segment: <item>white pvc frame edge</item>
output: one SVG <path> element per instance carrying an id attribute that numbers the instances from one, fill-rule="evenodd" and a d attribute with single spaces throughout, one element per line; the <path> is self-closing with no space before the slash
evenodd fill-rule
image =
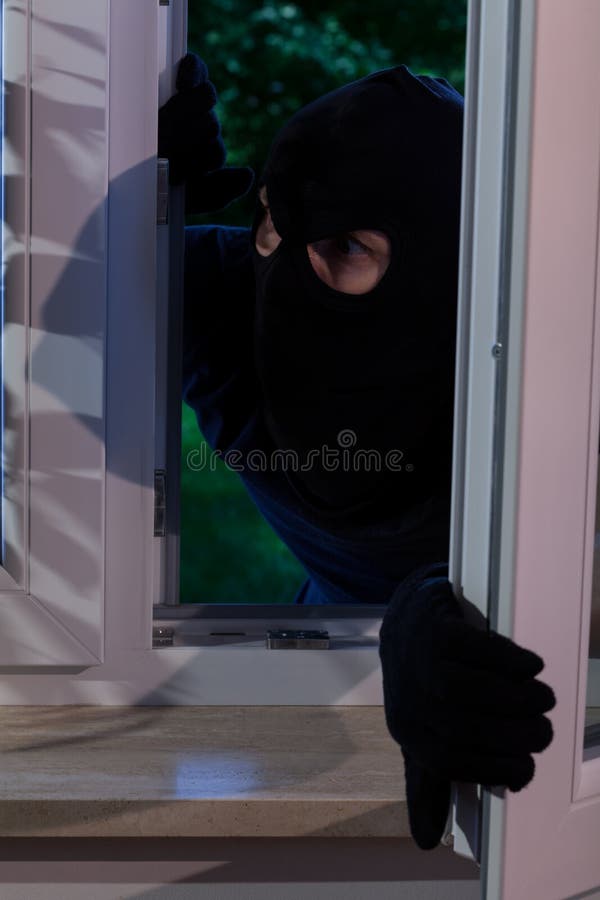
<path id="1" fill-rule="evenodd" d="M 510 502 L 516 499 L 507 486 L 515 484 L 514 461 L 507 449 L 515 450 L 516 431 L 511 430 L 511 423 L 521 412 L 519 385 L 522 377 L 523 312 L 525 299 L 525 285 L 528 257 L 528 227 L 534 70 L 533 66 L 536 0 L 503 0 L 506 10 L 505 31 L 507 52 L 501 76 L 506 90 L 502 111 L 506 126 L 503 151 L 506 162 L 504 174 L 502 215 L 507 217 L 500 233 L 506 244 L 498 243 L 498 273 L 502 263 L 509 264 L 509 282 L 505 279 L 503 287 L 505 301 L 510 297 L 508 332 L 503 335 L 503 369 L 508 372 L 505 397 L 490 394 L 490 403 L 500 417 L 504 417 L 504 446 L 494 446 L 493 427 L 490 436 L 490 446 L 497 454 L 502 473 L 502 495 L 498 494 L 500 485 L 492 483 L 491 468 L 488 494 L 500 507 L 490 511 L 490 530 L 494 514 L 497 531 L 493 550 L 502 568 L 496 574 L 499 584 L 492 583 L 491 555 L 488 560 L 487 582 L 484 595 L 488 605 L 487 611 L 492 627 L 500 633 L 514 638 L 511 619 L 501 598 L 503 579 L 511 563 L 501 542 L 510 532 Z M 492 900 L 502 883 L 500 871 L 504 841 L 502 792 L 485 790 L 478 786 L 481 802 L 476 812 L 475 828 L 480 839 L 479 850 L 485 896 Z M 509 19 L 510 14 L 518 18 L 518 29 Z M 511 46 L 512 60 L 508 55 L 511 38 L 515 43 Z M 512 181 L 509 175 L 512 163 Z"/>
<path id="2" fill-rule="evenodd" d="M 493 415 L 497 364 L 491 351 L 497 337 L 497 305 L 500 265 L 505 121 L 506 45 L 498 40 L 498 35 L 507 35 L 509 0 L 470 0 L 466 68 L 465 124 L 457 344 L 457 387 L 455 399 L 453 471 L 449 577 L 457 596 L 468 600 L 486 617 L 488 612 L 487 598 L 490 543 L 489 523 L 491 514 L 491 480 L 493 445 Z"/>
<path id="3" fill-rule="evenodd" d="M 0 572 L 0 661 L 2 666 L 95 665 L 103 658 L 103 503 L 104 431 L 103 406 L 104 328 L 95 321 L 105 306 L 106 286 L 104 277 L 107 168 L 106 112 L 108 5 L 96 4 L 78 39 L 60 23 L 81 24 L 78 4 L 70 0 L 19 0 L 6 11 L 5 24 L 11 31 L 5 72 L 13 97 L 8 135 L 14 178 L 7 214 L 7 227 L 20 274 L 7 277 L 6 327 L 5 396 L 10 394 L 10 439 L 5 462 L 13 483 L 6 502 L 7 533 L 6 568 Z M 65 162 L 77 149 L 70 123 L 79 113 L 87 120 L 89 140 L 85 164 L 81 156 L 70 177 Z M 64 285 L 68 279 L 88 283 L 76 323 L 66 321 Z M 77 57 L 76 40 L 88 41 L 87 52 Z M 82 509 L 78 493 L 87 489 L 89 503 Z M 71 54 L 74 65 L 63 70 L 60 64 Z M 55 500 L 62 486 L 60 514 Z M 38 56 L 41 41 L 46 51 L 43 60 Z M 58 468 L 59 458 L 69 462 L 65 468 Z M 73 377 L 79 367 L 83 378 Z M 52 131 L 56 119 L 62 126 Z"/>
<path id="4" fill-rule="evenodd" d="M 547 664 L 542 676 L 554 687 L 558 706 L 549 714 L 556 728 L 553 742 L 536 762 L 536 777 L 524 797 L 508 794 L 503 811 L 496 809 L 499 826 L 503 825 L 504 847 L 498 881 L 511 897 L 562 897 L 600 885 L 597 844 L 600 827 L 600 759 L 582 760 L 590 613 L 600 393 L 598 243 L 600 148 L 597 84 L 600 77 L 600 6 L 578 0 L 567 7 L 559 3 L 536 3 L 535 90 L 528 232 L 529 247 L 525 285 L 526 315 L 522 331 L 524 376 L 521 384 L 509 381 L 506 454 L 514 469 L 514 490 L 505 494 L 506 530 L 502 537 L 505 564 L 500 583 L 501 607 L 517 641 L 536 647 Z M 557 47 L 569 48 L 561 66 L 556 66 Z M 520 409 L 513 412 L 510 401 L 520 387 Z"/>
<path id="5" fill-rule="evenodd" d="M 461 243 L 457 337 L 457 377 L 455 397 L 454 440 L 449 580 L 457 597 L 463 602 L 467 620 L 480 625 L 477 616 L 488 617 L 494 438 L 494 414 L 498 362 L 491 352 L 498 339 L 498 307 L 503 248 L 506 134 L 511 0 L 469 0 L 466 68 L 465 129 L 461 223 Z M 454 836 L 454 851 L 468 858 L 480 859 L 480 787 L 458 783 L 453 786 L 453 801 L 448 832 Z"/>
<path id="6" fill-rule="evenodd" d="M 23 102 L 12 102 L 10 116 L 4 103 L 5 121 L 2 128 L 10 131 L 10 150 L 5 137 L 4 156 L 3 266 L 4 292 L 2 363 L 4 420 L 1 427 L 5 429 L 3 440 L 3 489 L 2 510 L 4 534 L 3 561 L 0 570 L 0 590 L 22 590 L 25 582 L 25 557 L 28 528 L 28 512 L 26 471 L 29 435 L 26 426 L 26 380 L 27 338 L 25 324 L 28 311 L 29 283 L 30 223 L 31 215 L 29 165 L 31 154 L 31 129 L 30 0 L 14 0 L 10 7 L 3 11 L 2 77 L 12 85 L 11 89 L 24 91 Z M 12 442 L 8 437 L 6 425 L 9 418 L 12 431 Z M 11 33 L 11 41 L 6 40 L 6 32 Z"/>
<path id="7" fill-rule="evenodd" d="M 499 545 L 492 550 L 499 555 L 496 609 L 491 609 L 491 625 L 517 642 L 538 651 L 547 665 L 540 677 L 554 686 L 558 706 L 550 715 L 556 728 L 553 742 L 541 756 L 535 755 L 536 778 L 519 794 L 485 791 L 483 801 L 482 887 L 488 900 L 557 899 L 598 886 L 597 837 L 600 826 L 600 759 L 583 761 L 582 747 L 587 681 L 594 669 L 588 665 L 591 578 L 600 397 L 598 263 L 598 174 L 600 170 L 600 122 L 594 86 L 600 76 L 600 9 L 587 2 L 569 4 L 523 0 L 515 5 L 519 15 L 519 87 L 516 96 L 513 182 L 507 184 L 512 210 L 510 240 L 510 306 L 504 431 Z M 558 45 L 577 53 L 576 60 L 556 65 Z"/>

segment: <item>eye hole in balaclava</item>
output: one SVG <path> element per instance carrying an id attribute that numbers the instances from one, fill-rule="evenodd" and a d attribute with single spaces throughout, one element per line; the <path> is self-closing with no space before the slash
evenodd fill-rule
<path id="1" fill-rule="evenodd" d="M 391 255 L 391 242 L 385 233 L 378 230 L 359 229 L 354 231 L 334 235 L 306 245 L 306 251 L 311 265 L 315 273 L 323 282 L 334 290 L 352 295 L 360 295 L 368 293 L 378 284 L 388 267 Z M 272 220 L 266 188 L 263 184 L 258 193 L 260 206 L 258 212 L 259 222 L 256 228 L 255 249 L 261 257 L 268 257 L 276 250 L 282 240 Z"/>
<path id="2" fill-rule="evenodd" d="M 259 184 L 268 203 L 267 213 L 258 199 L 252 235 L 256 282 L 255 363 L 261 389 L 263 421 L 276 447 L 296 455 L 285 475 L 296 492 L 319 513 L 338 516 L 367 509 L 377 518 L 429 496 L 450 483 L 457 299 L 463 99 L 445 80 L 413 75 L 404 65 L 375 73 L 321 97 L 294 115 L 276 137 Z M 339 260 L 360 250 L 346 243 L 368 233 L 377 236 L 382 260 L 371 288 L 348 292 L 348 281 Z"/>

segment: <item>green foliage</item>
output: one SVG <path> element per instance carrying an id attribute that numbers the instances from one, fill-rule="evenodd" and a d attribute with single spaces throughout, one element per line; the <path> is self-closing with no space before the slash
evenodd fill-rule
<path id="1" fill-rule="evenodd" d="M 343 0 L 325 8 L 320 0 L 304 0 L 300 3 L 271 0 L 189 0 L 189 47 L 204 58 L 219 95 L 218 111 L 228 152 L 228 165 L 251 165 L 259 175 L 272 140 L 279 128 L 297 109 L 326 92 L 379 69 L 405 62 L 414 73 L 445 76 L 459 90 L 463 90 L 466 11 L 466 0 Z M 253 198 L 246 198 L 219 215 L 210 214 L 209 221 L 249 225 L 253 211 Z M 206 221 L 206 216 L 188 221 Z"/>
<path id="2" fill-rule="evenodd" d="M 187 405 L 182 404 L 181 531 L 180 570 L 180 602 L 223 603 L 292 603 L 297 591 L 306 577 L 304 570 L 264 520 L 247 494 L 239 477 L 217 459 L 214 472 L 208 466 L 202 470 L 192 470 L 185 463 L 190 450 L 199 449 L 203 439 L 199 431 L 194 413 Z"/>

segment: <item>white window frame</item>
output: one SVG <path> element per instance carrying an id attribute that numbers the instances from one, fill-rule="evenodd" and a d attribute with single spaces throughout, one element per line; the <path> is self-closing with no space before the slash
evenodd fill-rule
<path id="1" fill-rule="evenodd" d="M 527 212 L 523 182 L 527 180 L 530 138 L 533 18 L 522 14 L 518 0 L 469 0 L 466 69 L 465 126 L 457 344 L 449 579 L 470 623 L 483 629 L 488 618 L 495 626 L 496 592 L 492 600 L 492 566 L 496 560 L 492 548 L 498 530 L 499 448 L 504 420 L 503 414 L 507 315 L 511 272 L 517 285 L 527 258 L 524 231 Z M 455 853 L 481 861 L 482 790 L 480 785 L 455 783 L 446 839 L 452 833 Z M 513 222 L 517 230 L 513 241 Z"/>
<path id="2" fill-rule="evenodd" d="M 148 588 L 150 543 L 140 538 L 153 520 L 154 342 L 156 245 L 156 117 L 146 113 L 157 105 L 157 14 L 145 0 L 83 4 L 75 0 L 8 0 L 4 5 L 6 77 L 23 93 L 13 101 L 6 131 L 11 145 L 10 166 L 21 179 L 7 179 L 5 254 L 7 260 L 4 374 L 5 402 L 12 415 L 21 415 L 15 437 L 5 447 L 5 470 L 15 487 L 5 504 L 8 550 L 0 584 L 0 664 L 4 673 L 2 702 L 35 702 L 39 681 L 16 673 L 57 673 L 54 702 L 61 702 L 60 671 L 98 670 L 106 659 L 106 639 L 112 640 L 111 598 Z M 126 553 L 145 575 L 132 578 L 112 561 L 112 548 L 130 521 Z M 131 366 L 131 349 L 143 349 L 144 366 Z M 144 622 L 132 646 L 141 645 Z"/>
<path id="3" fill-rule="evenodd" d="M 3 357 L 5 425 L 4 431 L 5 531 L 4 565 L 0 573 L 0 661 L 3 666 L 97 665 L 103 658 L 103 520 L 105 299 L 107 274 L 106 195 L 108 149 L 106 143 L 106 63 L 107 11 L 101 3 L 89 9 L 74 70 L 63 69 L 57 64 L 73 41 L 66 29 L 55 28 L 58 5 L 46 0 L 11 0 L 3 10 L 4 26 L 11 38 L 4 41 L 4 64 L 11 93 L 6 104 L 10 145 L 7 149 L 4 241 L 6 289 Z M 74 110 L 85 122 L 86 132 L 73 130 Z M 73 29 L 80 18 L 73 6 Z M 77 308 L 73 299 L 82 290 Z"/>
<path id="4" fill-rule="evenodd" d="M 70 345 L 64 341 L 47 362 L 50 381 L 62 353 L 72 352 L 73 369 L 90 346 L 95 353 L 86 396 L 74 389 L 60 398 L 71 422 L 92 412 L 91 399 L 96 401 L 95 438 L 74 447 L 70 433 L 57 449 L 60 459 L 77 454 L 77 466 L 99 487 L 88 513 L 103 525 L 86 545 L 96 569 L 93 599 L 89 584 L 69 592 L 64 585 L 77 584 L 77 558 L 64 551 L 49 572 L 38 572 L 23 541 L 32 576 L 21 590 L 0 593 L 0 703 L 5 704 L 340 704 L 382 704 L 382 694 L 377 635 L 380 616 L 371 608 L 367 629 L 359 617 L 360 635 L 328 609 L 324 624 L 337 638 L 333 650 L 267 651 L 262 636 L 234 646 L 152 646 L 153 601 L 165 594 L 168 550 L 164 539 L 154 537 L 154 469 L 167 458 L 168 448 L 156 438 L 155 421 L 165 421 L 164 390 L 155 389 L 154 374 L 166 363 L 159 331 L 167 281 L 177 280 L 179 260 L 171 253 L 171 272 L 165 267 L 166 232 L 157 230 L 156 151 L 157 86 L 160 77 L 161 103 L 172 90 L 176 65 L 185 48 L 186 21 L 184 0 L 172 0 L 169 6 L 144 0 L 109 0 L 94 5 L 93 30 L 84 18 L 91 7 L 69 0 L 9 0 L 27 25 L 21 45 L 34 49 L 23 78 L 27 104 L 23 112 L 23 158 L 31 168 L 31 188 L 49 223 L 60 209 L 60 223 L 100 208 L 105 226 L 95 229 L 96 263 L 105 273 L 98 291 L 96 317 L 102 323 L 101 336 L 94 345 L 85 331 Z M 54 184 L 43 168 L 50 126 L 38 113 L 41 87 L 52 70 L 71 73 L 49 81 L 59 100 L 86 106 L 88 94 L 103 91 L 108 100 L 95 124 L 95 156 L 83 171 L 82 184 Z M 65 513 L 70 499 L 74 515 L 48 521 L 47 547 L 58 532 L 80 542 L 84 535 L 76 491 L 59 498 Z M 23 432 L 29 440 L 29 457 L 42 460 L 33 414 L 53 409 L 39 391 L 38 407 L 23 411 Z M 32 539 L 44 524 L 34 471 L 23 468 L 23 484 L 28 486 Z M 33 296 L 24 263 L 19 296 L 24 307 L 44 308 L 53 285 Z M 31 273 L 43 270 L 46 245 L 24 238 Z M 86 35 L 104 64 L 100 73 L 89 70 L 93 63 L 69 40 Z M 170 223 L 182 221 L 182 198 L 175 191 L 170 198 Z M 81 110 L 67 106 L 66 132 L 76 131 Z M 62 241 L 63 269 L 69 268 L 75 234 Z M 86 208 L 76 192 L 84 196 L 93 170 L 95 191 Z M 272 627 L 289 624 L 286 613 L 277 608 Z M 28 351 L 29 323 L 25 318 L 21 363 Z M 22 218 L 26 215 L 30 196 L 22 194 Z M 69 332 L 67 319 L 53 330 Z M 38 594 L 31 592 L 31 583 L 43 585 Z M 44 41 L 43 55 L 34 51 Z M 30 235 L 27 219 L 21 230 Z"/>
<path id="5" fill-rule="evenodd" d="M 594 114 L 598 71 L 598 8 L 580 1 L 567 9 L 559 3 L 530 0 L 497 0 L 471 4 L 467 61 L 468 111 L 462 228 L 453 485 L 450 579 L 472 623 L 482 625 L 488 617 L 492 628 L 541 654 L 547 666 L 540 677 L 553 685 L 559 705 L 550 715 L 556 733 L 552 744 L 536 761 L 536 775 L 529 789 L 517 794 L 456 783 L 451 824 L 455 852 L 482 862 L 482 897 L 562 898 L 598 885 L 597 852 L 590 842 L 600 823 L 600 763 L 597 746 L 582 755 L 585 706 L 600 706 L 600 660 L 588 658 L 598 447 L 600 383 L 597 354 L 599 343 L 598 247 L 600 131 Z M 564 42 L 573 54 L 556 67 L 556 46 Z M 562 216 L 569 226 L 559 238 L 554 219 Z M 558 290 L 544 278 L 545 268 L 554 272 Z M 577 105 L 564 103 L 577 93 Z M 572 286 L 567 305 L 565 284 Z"/>

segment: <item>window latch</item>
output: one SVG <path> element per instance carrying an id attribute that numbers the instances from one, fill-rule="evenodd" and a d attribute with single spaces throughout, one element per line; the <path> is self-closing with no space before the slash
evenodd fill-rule
<path id="1" fill-rule="evenodd" d="M 157 469 L 154 473 L 154 537 L 164 537 L 166 534 L 166 471 L 162 469 Z"/>
<path id="2" fill-rule="evenodd" d="M 169 160 L 165 158 L 158 158 L 157 163 L 157 224 L 162 225 L 168 224 L 169 175 Z"/>
<path id="3" fill-rule="evenodd" d="M 325 630 L 277 630 L 267 630 L 266 645 L 268 649 L 329 649 L 330 645 L 329 632 Z"/>

